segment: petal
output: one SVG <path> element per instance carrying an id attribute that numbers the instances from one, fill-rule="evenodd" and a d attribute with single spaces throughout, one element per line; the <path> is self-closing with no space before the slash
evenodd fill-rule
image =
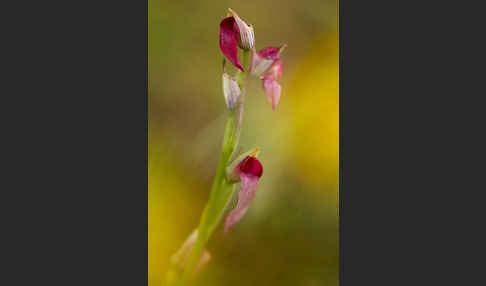
<path id="1" fill-rule="evenodd" d="M 232 17 L 227 17 L 221 21 L 220 26 L 220 48 L 225 57 L 238 68 L 242 71 L 245 71 L 238 57 L 237 52 L 237 35 L 239 35 L 239 30 L 234 18 Z"/>
<path id="2" fill-rule="evenodd" d="M 242 174 L 240 175 L 242 184 L 241 189 L 238 194 L 238 202 L 236 208 L 230 212 L 226 219 L 224 227 L 224 233 L 226 233 L 229 229 L 232 226 L 240 220 L 245 214 L 250 205 L 251 202 L 255 196 L 258 185 L 258 177 L 252 175 Z"/>
<path id="3" fill-rule="evenodd" d="M 260 57 L 256 54 L 254 54 L 252 64 L 252 71 L 251 69 L 252 74 L 256 76 L 260 76 L 262 74 L 271 67 L 274 62 L 274 60 L 262 58 Z"/>
<path id="4" fill-rule="evenodd" d="M 274 47 L 267 47 L 263 49 L 258 53 L 258 55 L 259 57 L 272 60 L 277 58 L 280 51 L 280 48 Z"/>
<path id="5" fill-rule="evenodd" d="M 235 20 L 238 27 L 239 32 L 236 37 L 238 41 L 239 46 L 243 49 L 245 50 L 249 50 L 253 48 L 254 46 L 255 39 L 254 38 L 254 33 L 253 28 L 249 26 L 230 8 L 228 9 L 229 13 Z"/>
<path id="6" fill-rule="evenodd" d="M 263 166 L 262 165 L 258 159 L 252 156 L 247 156 L 238 166 L 238 167 L 241 173 L 248 175 L 256 176 L 256 177 L 260 178 L 262 175 L 263 170 Z"/>
<path id="7" fill-rule="evenodd" d="M 277 59 L 280 53 L 284 51 L 288 45 L 284 44 L 279 47 L 267 47 L 261 50 L 258 54 L 261 58 L 272 59 Z"/>
<path id="8" fill-rule="evenodd" d="M 258 76 L 268 70 L 270 71 L 270 67 L 278 62 L 281 66 L 281 62 L 278 57 L 281 52 L 285 49 L 286 45 L 284 45 L 278 48 L 276 47 L 267 47 L 263 49 L 257 54 L 253 54 L 252 69 L 252 74 Z M 276 76 L 277 80 L 280 78 Z"/>
<path id="9" fill-rule="evenodd" d="M 263 88 L 269 99 L 272 105 L 272 109 L 275 110 L 276 107 L 279 102 L 281 94 L 281 88 L 277 81 L 275 80 L 273 76 L 268 76 L 263 78 Z"/>
<path id="10" fill-rule="evenodd" d="M 230 183 L 239 182 L 240 180 L 240 176 L 241 172 L 240 165 L 248 156 L 254 157 L 256 158 L 260 152 L 261 151 L 257 148 L 256 148 L 251 149 L 251 150 L 241 154 L 234 159 L 228 166 L 226 170 L 226 173 L 227 179 Z"/>
<path id="11" fill-rule="evenodd" d="M 278 81 L 280 78 L 282 74 L 283 63 L 282 62 L 278 57 L 273 63 L 273 65 L 265 72 L 273 76 L 274 79 Z"/>

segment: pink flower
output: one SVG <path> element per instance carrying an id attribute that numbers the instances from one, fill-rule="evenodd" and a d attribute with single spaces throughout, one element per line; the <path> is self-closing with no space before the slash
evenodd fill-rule
<path id="1" fill-rule="evenodd" d="M 222 52 L 226 58 L 238 68 L 242 71 L 245 71 L 238 57 L 237 50 L 237 46 L 245 50 L 251 50 L 254 46 L 254 37 L 253 28 L 245 23 L 233 10 L 229 9 L 230 16 L 222 20 L 220 24 L 220 47 Z"/>
<path id="2" fill-rule="evenodd" d="M 233 177 L 239 177 L 241 181 L 241 188 L 238 194 L 238 201 L 237 205 L 228 215 L 225 222 L 224 229 L 224 234 L 228 231 L 230 227 L 239 221 L 245 214 L 250 205 L 251 202 L 255 196 L 258 185 L 258 179 L 262 176 L 263 170 L 262 165 L 259 160 L 252 156 L 246 156 L 243 160 L 242 159 L 233 171 Z"/>
<path id="3" fill-rule="evenodd" d="M 265 93 L 267 94 L 268 98 L 272 105 L 272 109 L 274 110 L 279 102 L 281 94 L 281 87 L 278 82 L 280 79 L 282 72 L 282 61 L 278 56 L 287 45 L 283 45 L 283 46 L 279 48 L 275 47 L 268 47 L 261 50 L 258 54 L 254 53 L 253 57 L 252 66 L 252 74 L 259 76 L 262 81 L 262 85 Z"/>

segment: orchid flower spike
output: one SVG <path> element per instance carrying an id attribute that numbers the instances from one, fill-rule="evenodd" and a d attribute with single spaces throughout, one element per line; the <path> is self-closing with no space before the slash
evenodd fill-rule
<path id="1" fill-rule="evenodd" d="M 228 231 L 230 227 L 237 223 L 245 214 L 256 193 L 258 186 L 258 182 L 263 172 L 263 167 L 259 160 L 255 157 L 258 153 L 258 148 L 256 151 L 252 151 L 249 155 L 244 154 L 236 159 L 229 167 L 235 166 L 231 171 L 228 167 L 228 179 L 231 181 L 241 180 L 241 188 L 238 194 L 238 202 L 236 207 L 227 216 L 224 227 L 224 234 Z"/>
<path id="2" fill-rule="evenodd" d="M 262 80 L 263 89 L 272 105 L 272 109 L 274 110 L 279 102 L 281 94 L 281 87 L 278 82 L 281 76 L 282 72 L 282 62 L 279 56 L 282 51 L 286 48 L 286 45 L 282 45 L 281 47 L 269 47 L 262 49 L 259 53 L 253 52 L 252 69 L 252 74 L 256 76 L 260 76 Z"/>
<path id="3" fill-rule="evenodd" d="M 225 57 L 239 69 L 244 72 L 244 69 L 238 57 L 237 50 L 237 46 L 244 50 L 251 50 L 254 46 L 255 41 L 253 28 L 251 25 L 247 25 L 232 9 L 229 9 L 229 16 L 221 21 L 220 26 L 220 47 Z"/>

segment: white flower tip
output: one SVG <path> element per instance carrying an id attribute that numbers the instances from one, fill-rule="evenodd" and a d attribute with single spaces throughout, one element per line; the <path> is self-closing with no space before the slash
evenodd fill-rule
<path id="1" fill-rule="evenodd" d="M 234 109 L 240 94 L 240 89 L 237 82 L 226 73 L 223 73 L 223 92 L 225 100 L 227 106 L 230 110 Z"/>
<path id="2" fill-rule="evenodd" d="M 228 14 L 229 16 L 234 18 L 236 23 L 238 26 L 240 34 L 239 37 L 238 44 L 241 48 L 245 50 L 249 50 L 253 48 L 255 43 L 254 30 L 252 26 L 247 24 L 239 17 L 237 13 L 230 8 L 228 8 L 229 13 Z"/>

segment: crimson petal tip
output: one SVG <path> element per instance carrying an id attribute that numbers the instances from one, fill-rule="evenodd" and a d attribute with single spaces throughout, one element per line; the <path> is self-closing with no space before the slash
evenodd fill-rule
<path id="1" fill-rule="evenodd" d="M 234 18 L 232 17 L 227 17 L 221 21 L 220 26 L 220 48 L 224 56 L 239 69 L 244 72 L 244 69 L 238 57 L 237 52 L 237 35 L 239 32 L 238 27 Z"/>

